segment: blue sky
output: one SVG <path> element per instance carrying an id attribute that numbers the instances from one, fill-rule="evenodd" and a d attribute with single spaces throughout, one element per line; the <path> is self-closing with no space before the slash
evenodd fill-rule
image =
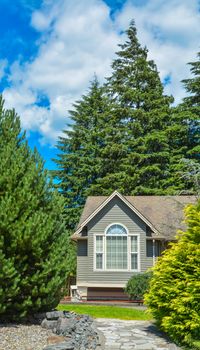
<path id="1" fill-rule="evenodd" d="M 36 146 L 46 161 L 46 168 L 54 168 L 54 164 L 51 160 L 57 153 L 55 147 L 56 141 L 68 121 L 68 111 L 74 101 L 78 99 L 87 89 L 90 80 L 95 72 L 101 82 L 111 73 L 110 64 L 117 49 L 117 44 L 124 40 L 122 33 L 128 26 L 131 19 L 135 19 L 140 42 L 149 49 L 149 58 L 154 59 L 157 65 L 162 80 L 165 84 L 166 93 L 174 95 L 176 102 L 180 102 L 185 93 L 180 81 L 190 75 L 187 62 L 193 61 L 199 48 L 200 28 L 200 4 L 198 0 L 87 0 L 16 0 L 11 2 L 7 0 L 0 0 L 0 11 L 1 15 L 0 28 L 1 32 L 0 45 L 0 91 L 4 96 L 6 108 L 15 108 L 21 118 L 22 126 L 27 130 L 27 134 L 31 147 Z"/>

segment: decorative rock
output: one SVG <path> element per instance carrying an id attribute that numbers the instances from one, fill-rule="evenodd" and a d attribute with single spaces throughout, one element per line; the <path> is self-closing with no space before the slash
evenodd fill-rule
<path id="1" fill-rule="evenodd" d="M 65 312 L 60 312 L 55 311 L 46 313 L 46 318 L 42 322 L 42 327 L 52 329 L 58 336 L 53 344 L 49 344 L 44 350 L 91 350 L 95 350 L 99 344 L 99 337 L 97 331 L 92 327 L 93 321 L 89 316 L 85 315 L 79 315 L 75 313 Z M 59 341 L 62 339 L 62 342 Z"/>
<path id="2" fill-rule="evenodd" d="M 54 344 L 60 343 L 64 341 L 65 341 L 65 337 L 61 336 L 54 335 L 56 336 L 52 336 L 48 337 L 47 342 L 47 343 L 51 345 Z"/>
<path id="3" fill-rule="evenodd" d="M 62 342 L 62 343 L 54 345 L 51 346 L 51 345 L 44 348 L 43 350 L 73 350 L 76 348 L 73 345 L 67 342 Z"/>
<path id="4" fill-rule="evenodd" d="M 64 315 L 63 311 L 54 311 L 50 312 L 47 312 L 46 315 L 47 320 L 57 320 L 60 318 L 58 317 L 63 317 Z"/>
<path id="5" fill-rule="evenodd" d="M 42 327 L 46 329 L 52 329 L 52 330 L 56 328 L 57 324 L 57 321 L 44 319 L 41 324 Z"/>
<path id="6" fill-rule="evenodd" d="M 68 318 L 59 318 L 56 325 L 56 333 L 59 334 L 65 335 L 70 333 L 74 330 L 74 326 L 75 326 L 73 321 Z"/>

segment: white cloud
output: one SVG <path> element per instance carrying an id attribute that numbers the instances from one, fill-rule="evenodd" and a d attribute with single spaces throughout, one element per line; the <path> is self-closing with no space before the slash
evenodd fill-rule
<path id="1" fill-rule="evenodd" d="M 7 107 L 15 107 L 17 111 L 21 116 L 22 124 L 26 129 L 37 130 L 41 132 L 43 136 L 43 141 L 49 141 L 54 143 L 64 127 L 66 123 L 67 110 L 71 108 L 72 104 L 84 92 L 95 73 L 102 80 L 109 71 L 111 58 L 114 54 L 118 41 L 118 36 L 115 32 L 114 25 L 109 16 L 109 9 L 103 1 L 90 0 L 86 1 L 61 0 L 56 2 L 46 1 L 43 8 L 39 11 L 34 12 L 32 16 L 32 25 L 36 29 L 42 32 L 39 50 L 37 57 L 31 62 L 21 64 L 17 61 L 11 68 L 11 73 L 10 77 L 11 87 L 4 91 L 4 95 Z M 40 94 L 46 95 L 50 101 L 50 105 L 48 109 L 43 107 L 35 106 Z"/>
<path id="2" fill-rule="evenodd" d="M 190 71 L 187 63 L 195 60 L 197 51 L 199 50 L 200 26 L 200 16 L 198 0 L 172 0 L 168 1 L 162 0 L 156 0 L 148 2 L 145 6 L 141 7 L 134 6 L 132 1 L 127 1 L 122 11 L 119 15 L 116 20 L 119 26 L 125 29 L 132 18 L 134 17 L 138 31 L 138 37 L 142 45 L 146 45 L 149 50 L 149 58 L 153 59 L 156 63 L 162 80 L 169 74 L 171 77 L 171 84 L 166 86 L 165 91 L 169 94 L 173 94 L 177 103 L 186 94 L 180 81 L 190 75 Z"/>
<path id="3" fill-rule="evenodd" d="M 138 30 L 139 39 L 143 45 L 147 46 L 149 50 L 149 57 L 154 59 L 158 66 L 162 79 L 170 74 L 172 82 L 166 87 L 166 91 L 175 95 L 178 102 L 185 93 L 179 81 L 188 75 L 189 69 L 185 63 L 193 60 L 199 48 L 200 29 L 199 24 L 200 16 L 198 10 L 198 0 L 171 0 L 167 2 L 163 0 L 154 0 L 141 7 L 134 6 L 132 1 L 127 1 L 121 12 L 117 13 L 115 19 L 111 20 L 108 6 L 101 0 L 44 0 L 42 8 L 32 14 L 31 24 L 37 31 L 41 32 L 41 38 L 38 44 L 39 49 L 37 57 L 33 61 L 22 63 L 16 62 L 11 66 L 10 87 L 3 92 L 7 107 L 15 107 L 21 118 L 23 127 L 29 130 L 38 130 L 42 135 L 42 142 L 48 142 L 55 143 L 57 138 L 66 124 L 67 110 L 71 108 L 73 102 L 83 94 L 95 72 L 101 81 L 111 73 L 110 64 L 121 38 L 119 31 L 127 28 L 131 19 L 135 19 Z M 47 108 L 36 105 L 42 94 L 50 100 Z M 0 78 L 3 71 L 0 64 Z"/>

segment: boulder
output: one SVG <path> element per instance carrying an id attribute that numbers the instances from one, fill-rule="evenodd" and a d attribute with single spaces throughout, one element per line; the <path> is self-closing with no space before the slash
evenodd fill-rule
<path id="1" fill-rule="evenodd" d="M 57 322 L 56 331 L 57 334 L 66 335 L 71 334 L 75 329 L 75 323 L 73 319 L 67 318 L 59 318 Z"/>
<path id="2" fill-rule="evenodd" d="M 62 317 L 64 316 L 64 312 L 62 311 L 53 311 L 51 312 L 46 312 L 46 316 L 47 320 L 57 320 L 60 318 L 58 317 Z"/>
<path id="3" fill-rule="evenodd" d="M 42 321 L 41 325 L 43 328 L 48 329 L 52 329 L 52 330 L 56 329 L 57 325 L 57 321 L 53 320 L 47 320 L 46 318 Z"/>

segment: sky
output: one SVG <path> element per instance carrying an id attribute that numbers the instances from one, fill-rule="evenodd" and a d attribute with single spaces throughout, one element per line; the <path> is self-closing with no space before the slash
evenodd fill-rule
<path id="1" fill-rule="evenodd" d="M 0 29 L 1 33 L 0 42 L 0 91 L 3 95 L 6 108 L 15 108 L 21 119 L 22 127 L 26 130 L 29 143 L 32 148 L 36 146 L 46 162 L 46 168 L 55 169 L 55 164 L 51 159 L 56 157 L 57 152 L 55 146 L 58 139 L 69 120 L 68 110 L 72 108 L 72 104 L 86 91 L 95 73 L 102 84 L 111 73 L 110 65 L 118 49 L 117 45 L 125 40 L 124 32 L 128 27 L 131 20 L 135 20 L 140 43 L 149 49 L 149 59 L 153 59 L 157 65 L 161 79 L 165 87 L 165 93 L 175 96 L 175 103 L 179 103 L 186 94 L 180 80 L 191 77 L 188 62 L 195 61 L 200 45 L 200 0 L 66 0 L 0 0 Z"/>

